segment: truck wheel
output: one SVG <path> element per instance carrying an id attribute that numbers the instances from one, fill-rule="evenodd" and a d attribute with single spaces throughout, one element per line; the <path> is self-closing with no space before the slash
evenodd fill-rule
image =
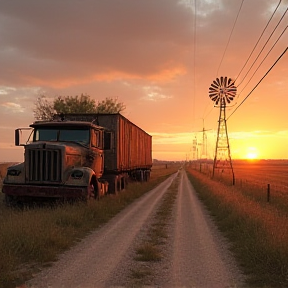
<path id="1" fill-rule="evenodd" d="M 150 171 L 145 171 L 145 181 L 148 182 L 150 178 Z"/>
<path id="2" fill-rule="evenodd" d="M 90 184 L 88 188 L 87 197 L 86 201 L 92 200 L 99 199 L 98 186 L 97 180 L 94 180 L 92 179 Z"/>
<path id="3" fill-rule="evenodd" d="M 95 185 L 91 184 L 88 186 L 86 199 L 88 203 L 89 200 L 91 200 L 95 199 L 94 189 L 94 186 Z"/>

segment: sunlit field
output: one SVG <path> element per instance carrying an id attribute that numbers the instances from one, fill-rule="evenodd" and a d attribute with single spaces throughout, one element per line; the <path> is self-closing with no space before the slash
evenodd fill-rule
<path id="1" fill-rule="evenodd" d="M 236 181 L 240 182 L 245 180 L 246 182 L 250 182 L 256 185 L 263 186 L 267 186 L 269 184 L 276 190 L 282 192 L 288 192 L 288 161 L 282 160 L 254 160 L 252 161 L 234 161 L 233 165 Z"/>
<path id="2" fill-rule="evenodd" d="M 235 187 L 241 189 L 243 194 L 255 201 L 266 203 L 269 199 L 270 206 L 275 206 L 280 210 L 288 214 L 288 160 L 239 160 L 237 161 L 233 161 L 233 168 L 235 180 Z M 230 169 L 226 170 L 216 169 L 214 173 L 214 179 L 227 184 L 228 185 L 232 185 L 232 174 Z M 213 164 L 199 163 L 189 163 L 191 167 L 212 178 L 212 174 Z M 269 190 L 269 196 L 268 193 L 268 188 Z"/>
<path id="3" fill-rule="evenodd" d="M 247 276 L 249 287 L 288 287 L 288 213 L 288 161 L 265 161 L 251 162 L 239 161 L 233 165 L 235 176 L 235 186 L 232 185 L 231 174 L 226 171 L 217 171 L 212 180 L 211 171 L 208 167 L 199 167 L 191 165 L 187 166 L 191 181 L 199 196 L 208 208 L 215 219 L 219 227 L 230 240 L 232 243 L 232 248 L 240 264 Z M 267 184 L 271 186 L 269 203 L 267 197 Z"/>

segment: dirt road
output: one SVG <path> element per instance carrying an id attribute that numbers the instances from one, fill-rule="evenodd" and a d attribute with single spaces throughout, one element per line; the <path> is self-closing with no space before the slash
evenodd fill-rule
<path id="1" fill-rule="evenodd" d="M 60 256 L 59 260 L 51 267 L 43 270 L 30 281 L 26 283 L 27 287 L 71 288 L 76 287 L 82 288 L 99 287 L 131 287 L 135 285 L 135 281 L 131 277 L 131 269 L 136 266 L 135 253 L 135 247 L 149 226 L 164 196 L 172 182 L 179 176 L 179 187 L 177 197 L 168 227 L 169 231 L 167 240 L 163 247 L 164 259 L 156 263 L 145 263 L 146 266 L 152 265 L 155 273 L 149 276 L 149 283 L 143 284 L 156 287 L 241 287 L 243 278 L 227 248 L 227 244 L 216 229 L 204 208 L 198 200 L 184 170 L 180 170 L 179 172 L 171 176 L 160 185 L 133 203 L 101 228 L 91 234 L 69 251 Z"/>
<path id="2" fill-rule="evenodd" d="M 173 267 L 170 280 L 171 287 L 212 287 L 240 287 L 243 279 L 232 256 L 228 252 L 228 244 L 214 225 L 206 210 L 196 196 L 195 192 L 188 179 L 186 173 L 182 172 L 176 207 L 176 212 L 174 216 L 173 235 L 174 239 L 173 244 L 173 255 L 172 259 L 173 263 Z"/>

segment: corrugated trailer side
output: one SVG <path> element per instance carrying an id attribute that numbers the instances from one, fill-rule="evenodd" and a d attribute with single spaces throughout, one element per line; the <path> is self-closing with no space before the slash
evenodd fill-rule
<path id="1" fill-rule="evenodd" d="M 117 140 L 118 150 L 117 161 L 119 166 L 117 168 L 120 170 L 128 171 L 138 169 L 145 168 L 150 169 L 152 165 L 152 155 L 151 153 L 152 137 L 144 131 L 130 121 L 122 115 L 118 114 L 119 118 L 119 128 L 117 134 L 118 142 Z"/>
<path id="2" fill-rule="evenodd" d="M 152 166 L 152 136 L 147 133 L 122 115 L 118 113 L 116 114 L 94 114 L 91 113 L 87 114 L 65 114 L 65 119 L 77 121 L 88 121 L 93 122 L 97 125 L 104 127 L 107 132 L 111 132 L 110 136 L 111 148 L 104 151 L 104 168 L 106 172 L 114 172 L 118 173 L 122 171 L 129 171 L 137 169 L 150 169 Z"/>
<path id="3" fill-rule="evenodd" d="M 105 151 L 105 167 L 106 171 L 113 171 L 115 172 L 128 171 L 141 168 L 151 168 L 152 164 L 152 154 L 151 150 L 152 144 L 152 137 L 147 133 L 120 114 L 98 114 L 98 121 L 99 125 L 111 131 L 111 140 L 112 144 L 111 149 Z"/>

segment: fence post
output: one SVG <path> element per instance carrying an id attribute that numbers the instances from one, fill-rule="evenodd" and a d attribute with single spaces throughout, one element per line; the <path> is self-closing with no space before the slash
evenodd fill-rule
<path id="1" fill-rule="evenodd" d="M 270 202 L 270 184 L 268 184 L 267 187 L 267 202 Z"/>

